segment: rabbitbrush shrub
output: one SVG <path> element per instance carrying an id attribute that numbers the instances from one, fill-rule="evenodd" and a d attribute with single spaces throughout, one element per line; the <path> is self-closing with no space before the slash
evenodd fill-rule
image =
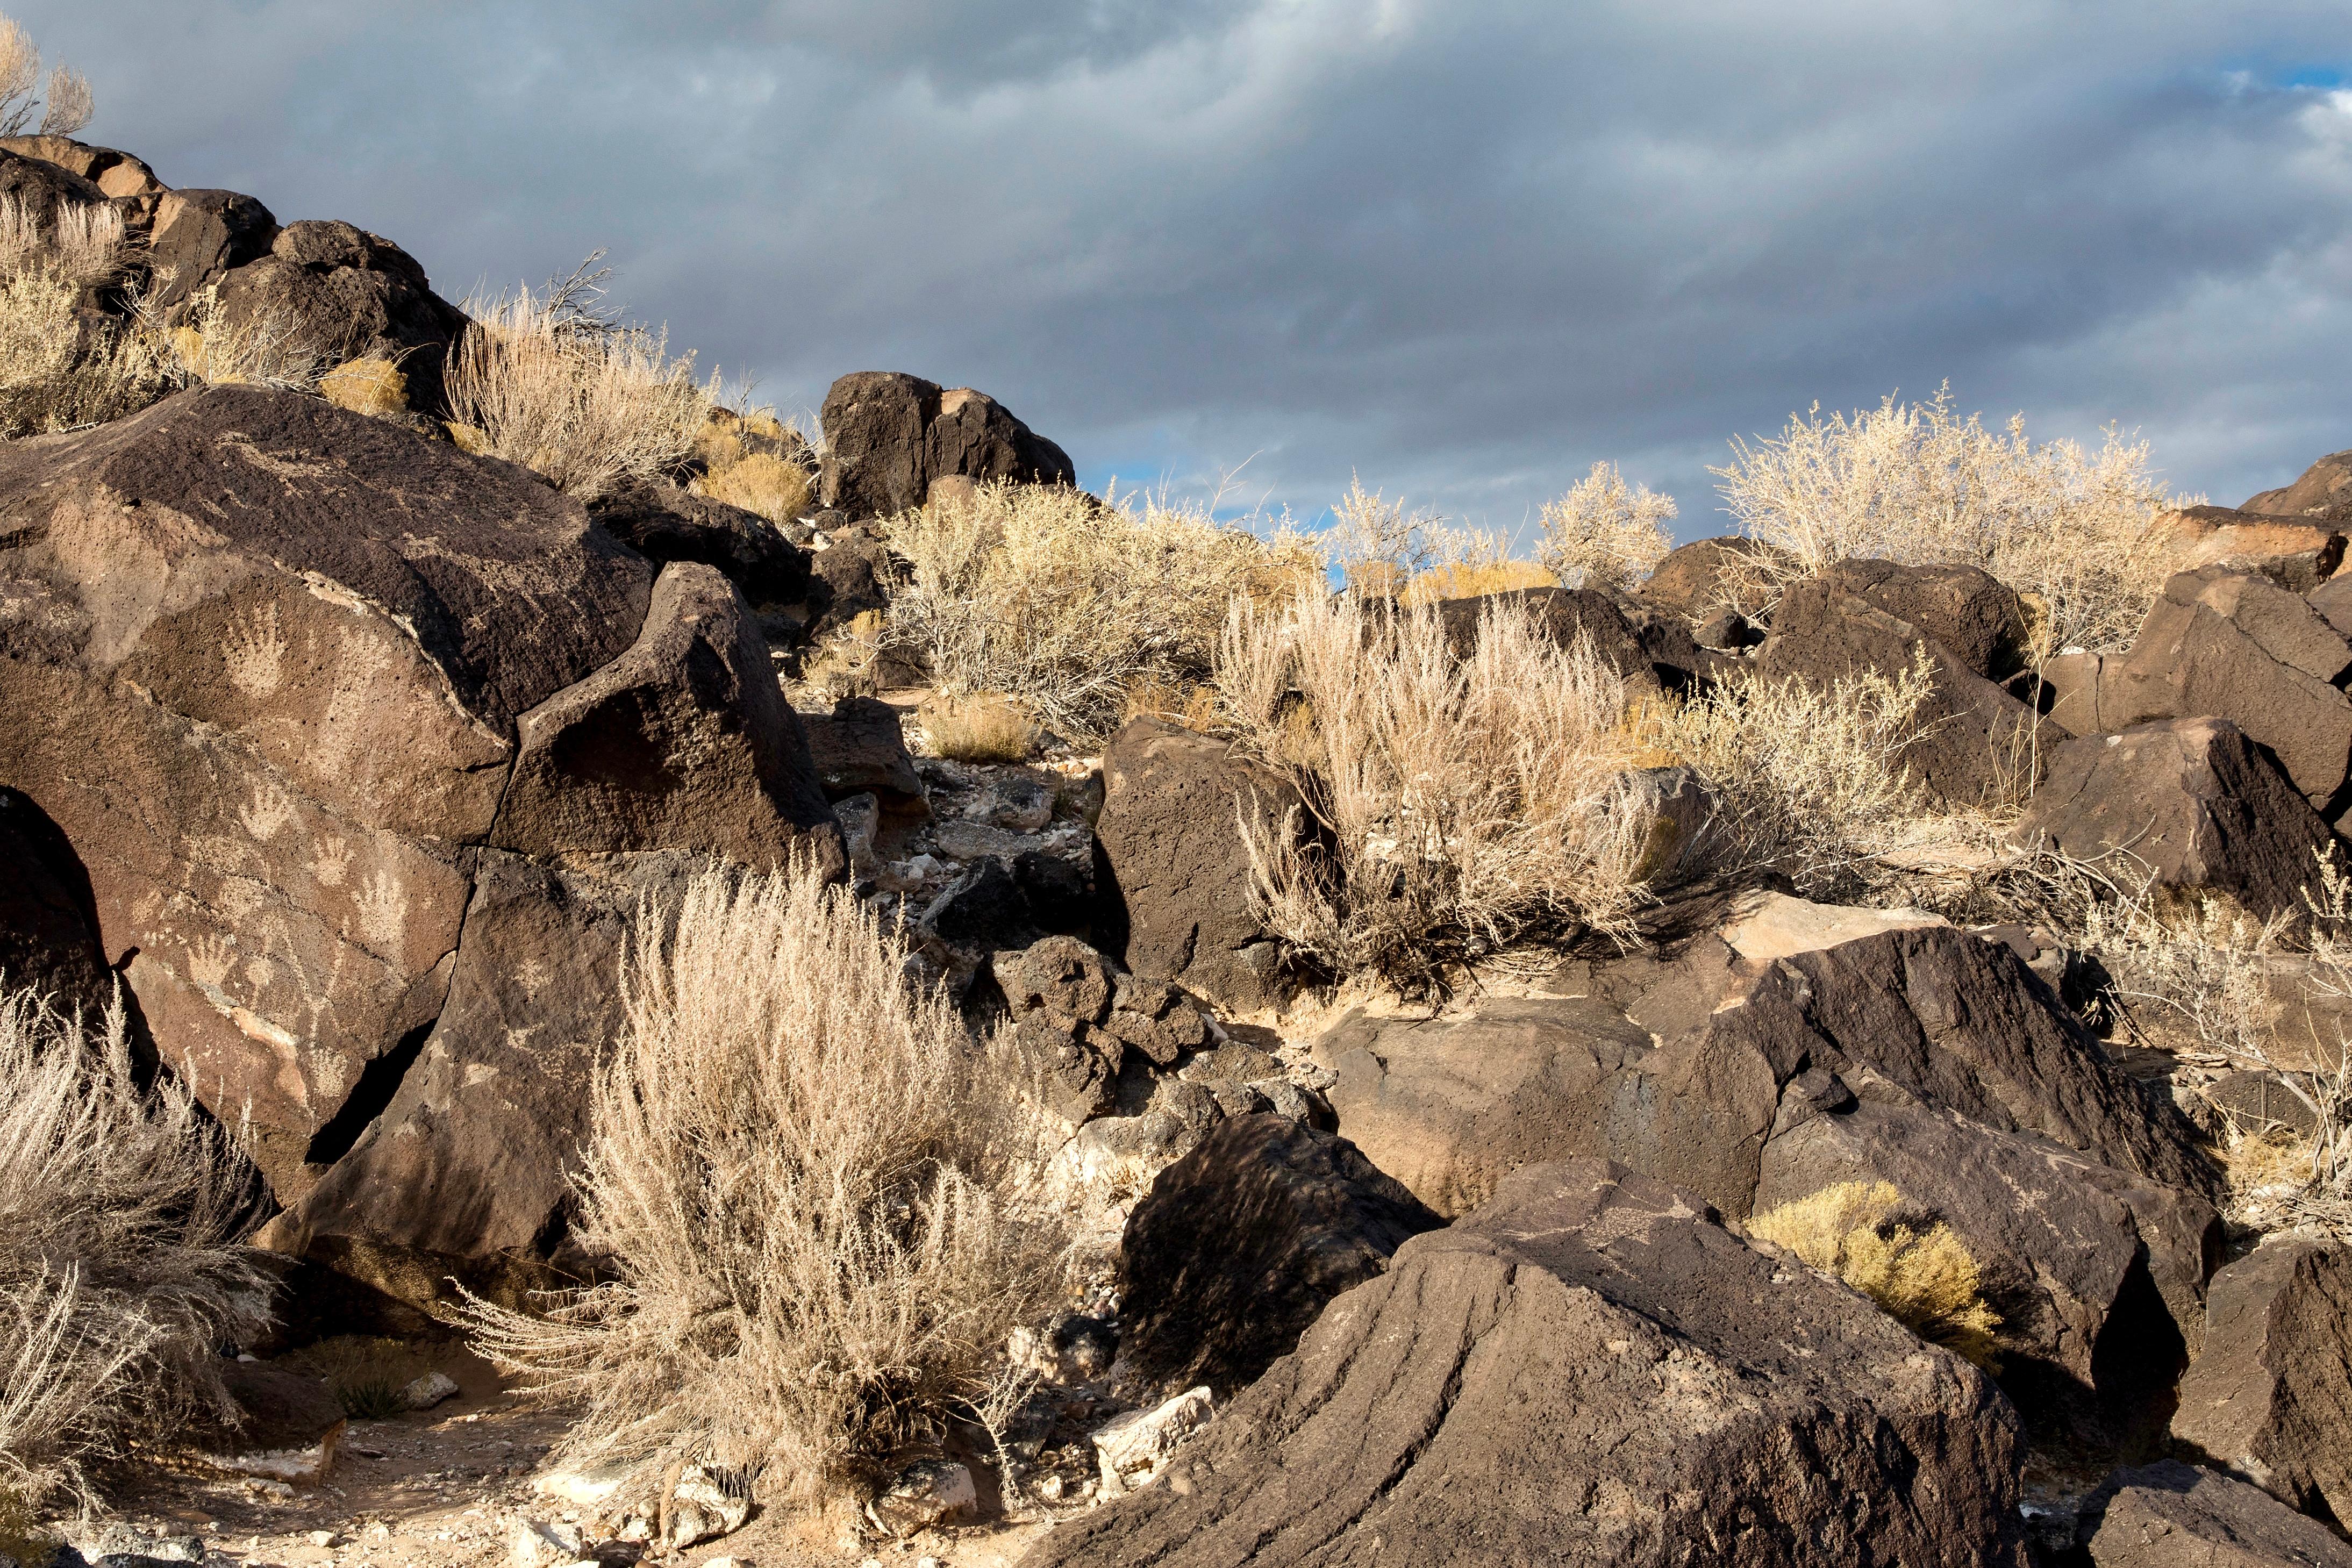
<path id="1" fill-rule="evenodd" d="M 887 639 L 926 659 L 941 690 L 954 696 L 991 692 L 1013 699 L 1068 740 L 1097 742 L 1121 721 L 1131 692 L 1147 684 L 1183 688 L 1209 678 L 1230 599 L 1274 599 L 1322 576 L 1321 558 L 1305 541 L 1283 530 L 1269 538 L 1214 521 L 1205 511 L 1149 497 L 1103 501 L 1067 488 L 991 483 L 893 519 L 890 544 L 910 565 L 909 580 L 890 603 Z"/>
<path id="2" fill-rule="evenodd" d="M 992 1057 L 977 1048 L 942 992 L 909 980 L 904 938 L 804 867 L 765 876 L 706 875 L 685 894 L 671 937 L 649 917 L 625 966 L 625 1024 L 593 1079 L 576 1236 L 609 1277 L 528 1315 L 477 1301 L 468 1309 L 478 1349 L 578 1415 L 562 1451 L 582 1462 L 630 1464 L 650 1478 L 676 1461 L 716 1464 L 762 1477 L 761 1490 L 807 1500 L 872 1479 L 908 1451 L 936 1441 L 949 1412 L 983 1396 L 1009 1333 L 1058 1296 L 1065 1245 L 1057 1218 L 1023 1207 L 1024 1186 L 1043 1149 Z"/>
<path id="3" fill-rule="evenodd" d="M 1758 1215 L 1747 1226 L 1750 1235 L 1784 1246 L 1808 1266 L 1843 1281 L 1916 1333 L 1990 1370 L 1995 1366 L 2000 1318 L 1981 1297 L 1979 1265 L 1957 1235 L 1940 1221 L 1926 1225 L 1904 1218 L 1904 1199 L 1891 1183 L 1843 1182 Z"/>
<path id="4" fill-rule="evenodd" d="M 54 1490 L 84 1491 L 84 1466 L 116 1454 L 133 1431 L 166 1429 L 188 1415 L 230 1411 L 218 1375 L 220 1347 L 247 1340 L 268 1324 L 270 1281 L 240 1239 L 251 1217 L 255 1176 L 230 1135 L 204 1112 L 186 1085 L 167 1074 L 148 1092 L 137 1086 L 119 1008 L 92 1033 L 25 990 L 0 998 L 0 1487 L 34 1498 Z"/>
<path id="5" fill-rule="evenodd" d="M 1815 575 L 1841 559 L 1874 557 L 1910 564 L 1972 564 L 2041 601 L 2040 653 L 2076 646 L 2098 652 L 2127 645 L 2168 574 L 2166 552 L 2156 547 L 2166 514 L 2200 497 L 2173 497 L 2147 469 L 2148 444 L 2127 442 L 2112 428 L 2095 455 L 2070 440 L 2034 444 L 2017 416 L 2002 431 L 1987 431 L 1977 415 L 1959 418 L 1946 387 L 1928 402 L 1905 404 L 1889 396 L 1876 411 L 1793 416 L 1779 439 L 1733 443 L 1734 461 L 1715 472 L 1728 511 L 1749 536 L 1776 548 L 1745 559 L 1768 598 L 1785 581 Z"/>
<path id="6" fill-rule="evenodd" d="M 174 384 L 166 356 L 139 322 L 81 308 L 92 292 L 120 282 L 132 251 L 117 208 L 61 202 L 48 215 L 15 194 L 0 194 L 0 439 L 65 431 L 126 416 L 171 392 Z"/>

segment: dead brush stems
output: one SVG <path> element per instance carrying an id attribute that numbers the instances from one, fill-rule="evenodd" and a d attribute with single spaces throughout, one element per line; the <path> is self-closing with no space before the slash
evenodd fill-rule
<path id="1" fill-rule="evenodd" d="M 579 1414 L 562 1452 L 579 1462 L 622 1462 L 647 1479 L 675 1461 L 719 1464 L 761 1478 L 762 1493 L 804 1502 L 867 1482 L 909 1450 L 937 1443 L 949 1411 L 983 1395 L 1009 1333 L 1058 1295 L 1065 1243 L 1059 1219 L 1025 1199 L 1044 1150 L 996 1061 L 971 1040 L 942 993 L 908 981 L 904 940 L 803 866 L 770 876 L 705 875 L 687 890 L 669 936 L 661 918 L 646 917 L 625 968 L 625 1029 L 593 1077 L 577 1236 L 610 1273 L 607 1282 L 550 1301 L 542 1317 L 473 1301 L 467 1314 L 482 1352 Z"/>
<path id="2" fill-rule="evenodd" d="M 1809 1267 L 1841 1280 L 1925 1339 L 1943 1345 L 1979 1366 L 1997 1371 L 1997 1330 L 2001 1321 L 1982 1298 L 1979 1264 L 1948 1226 L 1908 1213 L 1903 1195 L 1889 1182 L 1843 1182 L 1757 1215 L 1748 1224 L 1748 1234 L 1787 1249 Z"/>
<path id="3" fill-rule="evenodd" d="M 230 1410 L 217 1374 L 221 1344 L 248 1341 L 269 1322 L 270 1281 L 240 1241 L 250 1217 L 255 1178 L 230 1134 L 203 1111 L 185 1084 L 166 1074 L 150 1092 L 137 1088 L 120 1008 L 110 1011 L 94 1036 L 29 992 L 12 992 L 0 1005 L 0 1486 L 34 1499 L 58 1490 L 87 1498 L 86 1466 L 118 1454 L 135 1433 Z"/>
<path id="4" fill-rule="evenodd" d="M 1543 538 L 1538 548 L 1538 559 L 1555 573 L 1581 570 L 1594 584 L 1631 591 L 1649 575 L 1672 547 L 1664 527 L 1678 512 L 1674 499 L 1638 485 L 1628 485 L 1612 463 L 1597 462 L 1585 478 L 1542 509 L 1539 518 Z"/>
<path id="5" fill-rule="evenodd" d="M 920 653 L 948 695 L 996 692 L 1028 707 L 1049 729 L 1076 743 L 1097 743 L 1122 720 L 1130 692 L 1147 684 L 1186 687 L 1209 678 L 1228 600 L 1273 598 L 1320 575 L 1320 558 L 1304 540 L 1280 528 L 1268 538 L 1215 521 L 1204 509 L 1147 496 L 1103 502 L 1067 488 L 993 483 L 891 521 L 891 545 L 910 565 L 909 580 L 890 604 L 889 637 L 895 645 Z"/>
<path id="6" fill-rule="evenodd" d="M 152 334 L 131 322 L 84 308 L 93 291 L 110 287 L 125 277 L 137 252 L 116 209 L 62 201 L 46 212 L 13 194 L 0 196 L 0 439 L 76 429 L 127 415 L 169 393 L 173 383 L 165 355 Z"/>
<path id="7" fill-rule="evenodd" d="M 1524 941 L 1591 931 L 1624 937 L 1647 892 L 1636 878 L 1650 811 L 1625 776 L 1628 759 L 1618 732 L 1626 700 L 1622 678 L 1583 642 L 1563 650 L 1538 629 L 1522 603 L 1490 605 L 1469 658 L 1456 661 L 1433 608 L 1370 614 L 1357 600 L 1305 591 L 1279 608 L 1236 603 L 1221 645 L 1220 683 L 1246 746 L 1297 781 L 1314 820 L 1311 836 L 1241 811 L 1242 832 L 1253 863 L 1253 895 L 1268 925 L 1299 955 L 1335 976 L 1374 971 L 1413 995 L 1443 989 L 1453 969 Z"/>

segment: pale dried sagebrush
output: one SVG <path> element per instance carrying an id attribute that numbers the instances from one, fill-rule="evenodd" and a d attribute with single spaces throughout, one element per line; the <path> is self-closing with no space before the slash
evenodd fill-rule
<path id="1" fill-rule="evenodd" d="M 2014 588 L 2040 596 L 2036 656 L 2074 646 L 2100 652 L 2127 645 L 2168 576 L 2165 551 L 2158 548 L 2168 512 L 2201 498 L 2171 497 L 2147 468 L 2148 444 L 2127 442 L 2112 427 L 2095 455 L 2069 440 L 2035 445 L 2017 415 L 2001 432 L 1986 431 L 1979 414 L 1959 418 L 1946 386 L 1929 402 L 1903 404 L 1890 395 L 1874 413 L 1793 415 L 1778 440 L 1733 440 L 1734 461 L 1714 472 L 1728 510 L 1747 534 L 1775 548 L 1743 560 L 1768 591 L 1851 558 L 1978 566 Z"/>
<path id="2" fill-rule="evenodd" d="M 896 517 L 888 525 L 891 547 L 909 563 L 908 580 L 889 605 L 890 643 L 925 658 L 940 687 L 950 696 L 993 691 L 1022 705 L 1065 739 L 1097 743 L 1121 721 L 1129 692 L 1148 683 L 1184 687 L 1208 678 L 1229 599 L 1275 597 L 1321 576 L 1321 559 L 1307 542 L 1283 528 L 1268 538 L 1215 521 L 1206 509 L 1149 496 L 1100 501 L 1066 487 L 991 483 Z"/>
<path id="3" fill-rule="evenodd" d="M 1923 652 L 1913 667 L 1892 678 L 1871 670 L 1836 680 L 1826 690 L 1798 679 L 1734 681 L 1688 701 L 1643 706 L 1628 727 L 1646 761 L 1689 766 L 1705 780 L 1719 804 L 1722 853 L 1735 865 L 1780 870 L 1808 897 L 1841 896 L 1866 891 L 1879 854 L 1912 833 L 1927 810 L 1901 758 L 1905 749 L 1926 732 L 1917 712 L 1932 689 L 1933 671 Z"/>
<path id="4" fill-rule="evenodd" d="M 465 449 L 528 465 L 575 498 L 592 501 L 625 481 L 662 479 L 687 460 L 706 423 L 709 399 L 693 379 L 693 355 L 670 358 L 665 333 L 615 324 L 579 304 L 577 275 L 537 298 L 528 289 L 465 306 L 471 321 L 448 358 L 445 380 L 452 424 L 464 432 Z"/>
<path id="5" fill-rule="evenodd" d="M 27 32 L 14 19 L 0 14 L 0 136 L 16 136 L 31 132 L 71 138 L 88 124 L 93 112 L 93 101 L 88 79 L 61 62 L 48 73 L 46 94 L 37 93 L 42 81 L 42 57 Z"/>
<path id="6" fill-rule="evenodd" d="M 1664 525 L 1678 514 L 1674 497 L 1651 492 L 1646 486 L 1628 485 L 1613 464 L 1596 461 L 1588 476 L 1558 499 L 1545 505 L 1538 517 L 1544 537 L 1538 547 L 1538 559 L 1557 574 L 1581 569 L 1593 585 L 1632 590 L 1646 579 L 1672 547 Z"/>
<path id="7" fill-rule="evenodd" d="M 1401 598 L 1407 606 L 1535 589 L 1558 587 L 1558 580 L 1552 572 L 1535 561 L 1505 560 L 1478 565 L 1440 564 L 1411 580 Z"/>
<path id="8" fill-rule="evenodd" d="M 1261 758 L 1295 779 L 1319 832 L 1302 837 L 1297 821 L 1269 824 L 1255 810 L 1237 812 L 1253 870 L 1253 904 L 1292 951 L 1335 977 L 1371 972 L 1412 995 L 1441 991 L 1456 967 L 1521 944 L 1590 931 L 1625 937 L 1647 893 L 1638 878 L 1651 817 L 1626 774 L 1624 680 L 1584 642 L 1561 649 L 1537 627 L 1523 603 L 1505 600 L 1485 607 L 1471 655 L 1456 660 L 1433 606 L 1370 612 L 1358 599 L 1307 591 L 1279 607 L 1236 602 L 1222 641 L 1217 680 L 1237 729 Z"/>
<path id="9" fill-rule="evenodd" d="M 120 1007 L 92 1033 L 29 991 L 14 991 L 0 1005 L 0 1481 L 33 1498 L 58 1490 L 86 1496 L 85 1466 L 117 1454 L 134 1431 L 165 1430 L 189 1416 L 233 1414 L 218 1375 L 220 1346 L 247 1341 L 268 1324 L 270 1281 L 241 1239 L 249 1222 L 255 1176 L 233 1138 L 205 1113 L 184 1083 L 165 1074 L 150 1092 L 137 1087 Z"/>
<path id="10" fill-rule="evenodd" d="M 1980 1367 L 1996 1370 L 2000 1318 L 1982 1298 L 1979 1267 L 1960 1239 L 1945 1224 L 1905 1221 L 1906 1202 L 1892 1183 L 1843 1182 L 1759 1214 L 1746 1227 L 1750 1235 L 1786 1248 L 1809 1267 L 1839 1279 L 1923 1338 L 1944 1346 Z"/>
<path id="11" fill-rule="evenodd" d="M 1365 492 L 1359 476 L 1352 475 L 1349 491 L 1331 506 L 1333 520 L 1320 540 L 1325 553 L 1351 588 L 1370 595 L 1395 595 L 1434 562 L 1430 533 L 1443 525 L 1443 518 L 1433 513 L 1412 511 L 1402 498 L 1390 502 L 1381 492 Z"/>
<path id="12" fill-rule="evenodd" d="M 810 474 L 802 465 L 770 453 L 751 452 L 709 471 L 689 485 L 692 492 L 751 511 L 774 524 L 791 523 L 808 510 L 814 492 Z"/>
<path id="13" fill-rule="evenodd" d="M 544 1317 L 473 1301 L 467 1309 L 478 1349 L 578 1414 L 562 1451 L 567 1460 L 628 1465 L 643 1479 L 678 1461 L 715 1464 L 761 1477 L 761 1492 L 806 1501 L 872 1479 L 909 1450 L 937 1442 L 949 1409 L 982 1395 L 1010 1331 L 1048 1307 L 1062 1287 L 1066 1242 L 1058 1216 L 1024 1202 L 1045 1150 L 999 1059 L 973 1043 L 944 994 L 908 978 L 905 940 L 805 864 L 771 875 L 706 874 L 685 892 L 672 936 L 648 916 L 624 967 L 624 1029 L 593 1079 L 577 1233 L 606 1282 L 550 1299 Z"/>

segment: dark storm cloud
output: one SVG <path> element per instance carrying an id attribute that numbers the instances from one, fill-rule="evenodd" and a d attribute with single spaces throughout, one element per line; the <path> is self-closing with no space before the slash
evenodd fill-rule
<path id="1" fill-rule="evenodd" d="M 2347 65 L 2340 4 L 1619 5 L 1092 0 L 558 5 L 17 1 L 10 9 L 94 78 L 101 113 L 90 134 L 148 156 L 169 182 L 249 190 L 282 216 L 348 216 L 406 244 L 448 291 L 561 271 L 594 246 L 611 246 L 627 303 L 788 407 L 814 402 L 841 371 L 887 366 L 987 388 L 1070 448 L 1087 476 L 1193 481 L 1251 457 L 1249 490 L 1312 512 L 1356 469 L 1367 481 L 1507 526 L 1603 456 L 1682 496 L 1686 535 L 1712 528 L 1707 462 L 1812 401 L 1847 407 L 1951 381 L 1965 407 L 2025 412 L 2035 434 L 2091 437 L 2110 420 L 2143 431 L 2173 480 L 2232 502 L 2352 439 L 2341 369 L 2352 342 L 2352 93 L 2306 85 Z"/>

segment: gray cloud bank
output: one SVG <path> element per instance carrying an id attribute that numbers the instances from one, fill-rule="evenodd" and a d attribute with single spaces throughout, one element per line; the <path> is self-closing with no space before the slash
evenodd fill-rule
<path id="1" fill-rule="evenodd" d="M 1681 498 L 1685 538 L 1718 529 L 1706 464 L 1811 402 L 1848 408 L 1950 381 L 1962 407 L 2026 414 L 2031 433 L 2091 438 L 2110 420 L 2143 433 L 2172 482 L 2231 503 L 2352 442 L 2352 104 L 2342 1 L 2216 5 L 2184 0 L 2021 0 L 2002 5 L 1414 0 L 812 0 L 355 5 L 341 0 L 14 0 L 6 8 L 96 85 L 95 139 L 146 156 L 168 183 L 247 190 L 286 219 L 347 217 L 408 246 L 446 292 L 562 272 L 592 247 L 610 246 L 625 302 L 786 408 L 814 404 L 842 371 L 892 368 L 989 390 L 1071 451 L 1085 477 L 1198 484 L 1246 459 L 1245 491 L 1312 514 L 1359 470 L 1366 483 L 1509 528 L 1602 457 Z"/>

